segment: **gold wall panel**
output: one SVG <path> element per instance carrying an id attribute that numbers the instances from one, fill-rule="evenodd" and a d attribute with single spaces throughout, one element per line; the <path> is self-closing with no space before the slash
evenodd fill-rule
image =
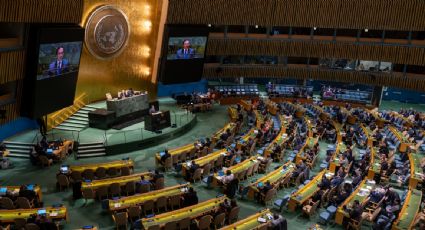
<path id="1" fill-rule="evenodd" d="M 367 72 L 345 71 L 339 71 L 315 68 L 308 68 L 304 65 L 290 65 L 286 67 L 282 65 L 229 65 L 207 64 L 204 67 L 204 77 L 208 79 L 245 77 L 248 78 L 279 78 L 302 79 L 308 79 L 329 81 L 353 83 L 354 82 L 371 85 L 383 85 L 391 87 L 402 88 L 419 91 L 425 91 L 425 75 L 408 74 L 404 76 L 400 73 L 375 73 Z M 222 71 L 216 71 L 217 67 L 221 67 Z"/>
<path id="2" fill-rule="evenodd" d="M 254 56 L 258 55 L 273 56 L 311 57 L 322 58 L 340 58 L 384 61 L 398 64 L 419 65 L 425 65 L 425 48 L 402 46 L 382 46 L 381 44 L 371 45 L 367 45 L 341 42 L 331 43 L 327 43 L 307 40 L 303 41 L 276 40 L 258 39 L 254 40 L 240 39 L 226 39 L 210 38 L 208 42 L 207 51 L 207 55 L 247 55 Z"/>
<path id="3" fill-rule="evenodd" d="M 79 24 L 81 19 L 84 0 L 0 0 L 0 22 L 12 22 L 57 23 L 72 23 Z"/>
<path id="4" fill-rule="evenodd" d="M 19 50 L 21 51 L 1 52 L 0 53 L 0 84 L 3 84 L 12 81 L 19 80 L 23 79 L 24 73 L 25 51 L 23 50 Z"/>
<path id="5" fill-rule="evenodd" d="M 202 24 L 229 25 L 251 25 L 274 26 L 319 27 L 324 28 L 381 29 L 392 30 L 412 30 L 423 31 L 425 28 L 425 1 L 421 0 L 170 0 L 170 4 L 168 18 L 167 22 L 171 24 Z"/>
<path id="6" fill-rule="evenodd" d="M 103 5 L 114 5 L 123 11 L 127 15 L 130 26 L 129 42 L 120 55 L 108 60 L 101 60 L 95 57 L 90 53 L 85 45 L 82 53 L 76 95 L 84 93 L 88 95 L 90 101 L 97 101 L 105 99 L 105 93 L 109 92 L 115 96 L 119 90 L 131 88 L 135 90 L 148 90 L 150 94 L 151 99 L 156 97 L 156 84 L 151 82 L 152 76 L 154 59 L 161 13 L 162 0 L 84 0 L 84 11 L 81 25 L 84 27 L 87 19 L 92 11 L 97 7 Z"/>

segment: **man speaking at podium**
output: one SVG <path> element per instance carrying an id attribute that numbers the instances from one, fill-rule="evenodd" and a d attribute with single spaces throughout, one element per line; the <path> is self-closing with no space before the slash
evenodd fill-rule
<path id="1" fill-rule="evenodd" d="M 48 74 L 50 76 L 55 76 L 60 75 L 69 71 L 69 64 L 68 60 L 64 58 L 64 48 L 60 46 L 56 49 L 56 53 L 57 59 L 51 63 L 50 62 Z"/>
<path id="2" fill-rule="evenodd" d="M 176 57 L 178 59 L 191 59 L 195 57 L 195 49 L 189 47 L 191 46 L 189 39 L 185 39 L 183 42 L 183 47 L 181 49 L 177 50 Z"/>

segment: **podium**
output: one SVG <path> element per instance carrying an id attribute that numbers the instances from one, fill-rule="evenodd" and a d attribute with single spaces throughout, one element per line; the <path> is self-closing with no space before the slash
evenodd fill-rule
<path id="1" fill-rule="evenodd" d="M 154 131 L 160 130 L 171 126 L 170 112 L 168 111 L 164 111 L 162 112 L 158 112 L 150 114 L 145 117 L 145 130 Z"/>
<path id="2" fill-rule="evenodd" d="M 97 110 L 89 112 L 88 114 L 89 122 L 89 127 L 101 129 L 106 130 L 112 127 L 113 123 L 114 123 L 116 118 L 116 114 L 114 111 L 110 111 L 103 109 L 97 109 Z"/>

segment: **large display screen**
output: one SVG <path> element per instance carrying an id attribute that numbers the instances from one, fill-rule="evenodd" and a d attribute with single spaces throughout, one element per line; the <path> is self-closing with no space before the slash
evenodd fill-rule
<path id="1" fill-rule="evenodd" d="M 205 49 L 207 37 L 169 37 L 167 60 L 184 59 L 204 58 Z"/>
<path id="2" fill-rule="evenodd" d="M 63 75 L 67 73 L 78 72 L 81 53 L 82 46 L 82 42 L 80 41 L 78 42 L 55 43 L 45 44 L 40 44 L 39 49 L 38 63 L 37 74 L 37 80 L 42 80 L 51 77 L 55 77 Z"/>
<path id="3" fill-rule="evenodd" d="M 21 114 L 31 118 L 38 118 L 74 104 L 75 93 L 84 36 L 84 29 L 77 25 L 62 25 L 36 24 L 30 26 L 29 34 L 28 49 L 26 60 L 26 75 L 24 81 L 24 96 L 21 108 Z"/>
<path id="4" fill-rule="evenodd" d="M 170 84 L 192 82 L 199 81 L 202 77 L 207 41 L 209 30 L 207 26 L 193 26 L 187 25 L 183 26 L 177 25 L 167 25 L 164 34 L 163 46 L 161 57 L 161 65 L 159 73 L 159 79 L 164 84 Z"/>

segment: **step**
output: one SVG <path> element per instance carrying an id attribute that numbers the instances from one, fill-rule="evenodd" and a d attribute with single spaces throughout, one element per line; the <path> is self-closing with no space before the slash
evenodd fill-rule
<path id="1" fill-rule="evenodd" d="M 89 108 L 94 110 L 98 109 L 102 109 L 101 108 L 96 106 L 91 105 L 87 105 L 84 107 Z"/>
<path id="2" fill-rule="evenodd" d="M 80 124 L 69 123 L 66 121 L 62 123 L 58 126 L 61 126 L 71 128 L 81 128 L 79 129 L 87 127 L 86 125 Z"/>
<path id="3" fill-rule="evenodd" d="M 104 148 L 98 148 L 96 149 L 80 150 L 79 149 L 78 154 L 87 154 L 94 153 L 105 152 L 106 149 Z"/>
<path id="4" fill-rule="evenodd" d="M 64 122 L 68 123 L 80 125 L 86 125 L 84 126 L 88 125 L 88 121 L 76 120 L 71 117 L 71 118 L 68 119 Z"/>
<path id="5" fill-rule="evenodd" d="M 88 117 L 86 118 L 81 117 L 77 116 L 71 116 L 71 117 L 67 119 L 70 120 L 85 122 L 88 122 Z"/>
<path id="6" fill-rule="evenodd" d="M 97 109 L 89 107 L 86 106 L 86 107 L 81 108 L 80 111 L 82 111 L 86 112 L 87 110 L 87 113 L 93 111 Z"/>
<path id="7" fill-rule="evenodd" d="M 79 146 L 87 146 L 98 145 L 102 145 L 103 147 L 103 142 L 91 142 L 87 143 L 79 143 Z"/>
<path id="8" fill-rule="evenodd" d="M 29 149 L 17 149 L 9 148 L 8 151 L 9 149 L 10 153 L 21 154 L 29 154 L 29 152 L 33 149 L 27 148 Z"/>
<path id="9" fill-rule="evenodd" d="M 54 129 L 66 131 L 80 131 L 84 129 L 85 128 L 71 128 L 58 126 L 54 128 Z"/>
<path id="10" fill-rule="evenodd" d="M 81 144 L 78 148 L 78 151 L 84 150 L 95 149 L 104 148 L 104 145 L 102 144 L 98 144 L 96 145 L 91 145 L 81 146 Z"/>
<path id="11" fill-rule="evenodd" d="M 7 145 L 6 143 L 6 148 L 10 150 L 15 149 L 27 150 L 32 149 L 32 145 Z"/>
<path id="12" fill-rule="evenodd" d="M 107 154 L 104 152 L 102 153 L 97 153 L 85 154 L 79 155 L 81 154 L 77 154 L 77 158 L 82 158 L 97 157 L 104 156 Z"/>
<path id="13" fill-rule="evenodd" d="M 29 158 L 29 153 L 24 154 L 18 153 L 10 152 L 8 156 L 9 157 L 25 158 Z"/>
<path id="14" fill-rule="evenodd" d="M 6 145 L 12 145 L 17 146 L 15 145 L 22 146 L 30 146 L 34 145 L 32 143 L 24 142 L 8 141 L 7 141 L 2 142 Z"/>

